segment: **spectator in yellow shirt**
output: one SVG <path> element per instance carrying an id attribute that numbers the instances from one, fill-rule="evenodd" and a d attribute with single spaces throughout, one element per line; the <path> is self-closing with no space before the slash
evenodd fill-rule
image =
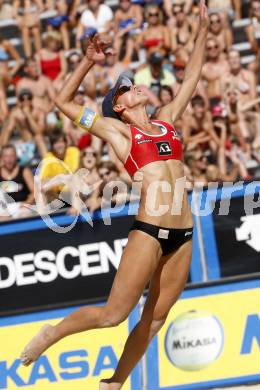
<path id="1" fill-rule="evenodd" d="M 58 175 L 64 175 L 73 173 L 77 170 L 79 166 L 80 156 L 80 152 L 78 148 L 72 146 L 68 146 L 65 134 L 61 131 L 57 129 L 58 130 L 54 130 L 50 137 L 51 150 L 47 153 L 42 162 L 40 173 L 40 177 L 43 183 L 43 184 L 52 179 Z M 64 190 L 64 185 L 58 185 L 51 188 L 51 190 L 48 189 L 48 198 L 57 198 L 57 194 Z"/>
<path id="2" fill-rule="evenodd" d="M 135 84 L 139 86 L 141 85 L 145 86 L 150 89 L 158 96 L 159 92 L 161 86 L 165 86 L 166 85 L 172 88 L 176 80 L 173 74 L 170 70 L 164 68 L 163 64 L 164 58 L 159 52 L 151 54 L 148 59 L 148 65 L 141 69 L 135 74 L 134 79 Z"/>

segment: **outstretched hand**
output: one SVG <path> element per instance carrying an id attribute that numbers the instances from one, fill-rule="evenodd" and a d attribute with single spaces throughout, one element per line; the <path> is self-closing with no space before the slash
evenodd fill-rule
<path id="1" fill-rule="evenodd" d="M 208 11 L 207 7 L 205 3 L 205 0 L 200 0 L 200 28 L 207 29 L 209 25 L 209 20 Z"/>
<path id="2" fill-rule="evenodd" d="M 101 61 L 105 59 L 107 55 L 115 55 L 114 51 L 111 46 L 111 41 L 108 39 L 103 37 L 101 38 L 98 34 L 94 34 L 96 35 L 91 39 L 89 36 L 87 39 L 87 43 L 86 56 L 90 61 L 97 62 Z"/>

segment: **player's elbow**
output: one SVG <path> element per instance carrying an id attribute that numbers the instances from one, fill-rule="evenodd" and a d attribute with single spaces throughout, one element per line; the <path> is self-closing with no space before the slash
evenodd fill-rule
<path id="1" fill-rule="evenodd" d="M 63 111 L 64 110 L 64 106 L 66 102 L 66 98 L 65 100 L 63 96 L 62 95 L 62 94 L 58 94 L 58 96 L 57 94 L 54 100 L 55 105 L 57 106 L 59 110 Z"/>

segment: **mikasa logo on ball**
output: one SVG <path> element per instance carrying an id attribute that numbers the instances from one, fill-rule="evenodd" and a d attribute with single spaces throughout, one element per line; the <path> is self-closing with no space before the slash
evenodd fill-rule
<path id="1" fill-rule="evenodd" d="M 203 369 L 214 362 L 218 358 L 222 351 L 224 342 L 224 334 L 222 325 L 216 317 L 210 313 L 203 311 L 190 311 L 179 316 L 172 322 L 168 329 L 165 339 L 165 350 L 168 358 L 172 364 L 180 369 L 190 371 Z"/>

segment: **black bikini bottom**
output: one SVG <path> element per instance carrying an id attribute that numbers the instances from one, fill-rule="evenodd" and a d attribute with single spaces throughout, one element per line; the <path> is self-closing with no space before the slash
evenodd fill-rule
<path id="1" fill-rule="evenodd" d="M 130 230 L 139 230 L 144 232 L 157 239 L 160 244 L 162 249 L 163 255 L 167 255 L 171 253 L 177 249 L 183 244 L 188 241 L 192 239 L 193 232 L 193 228 L 180 229 L 164 228 L 147 223 L 141 221 L 135 220 Z"/>

